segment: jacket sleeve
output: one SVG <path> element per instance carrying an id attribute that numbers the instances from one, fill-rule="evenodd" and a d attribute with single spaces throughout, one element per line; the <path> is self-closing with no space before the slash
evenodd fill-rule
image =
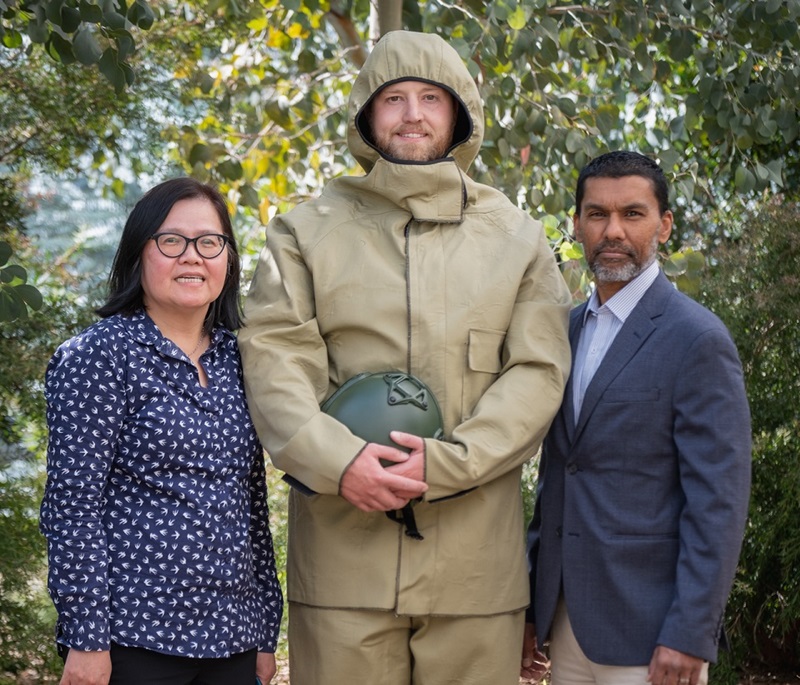
<path id="1" fill-rule="evenodd" d="M 250 411 L 259 436 L 275 466 L 320 494 L 337 495 L 342 474 L 366 444 L 338 422 L 322 413 L 318 407 L 328 391 L 328 363 L 326 345 L 317 326 L 313 280 L 301 254 L 294 236 L 281 217 L 275 217 L 267 227 L 267 243 L 260 257 L 245 305 L 245 326 L 239 333 L 239 344 L 243 360 L 245 384 Z"/>
<path id="2" fill-rule="evenodd" d="M 657 643 L 715 662 L 725 606 L 736 570 L 748 509 L 751 469 L 751 439 L 749 410 L 738 354 L 730 337 L 721 326 L 699 336 L 690 349 L 681 368 L 677 369 L 674 434 L 681 484 L 686 500 L 679 522 L 679 546 L 674 597 L 661 629 Z"/>
<path id="3" fill-rule="evenodd" d="M 503 344 L 500 374 L 479 400 L 468 418 L 454 429 L 448 441 L 426 440 L 426 481 L 430 487 L 425 497 L 430 501 L 450 496 L 494 480 L 530 459 L 537 451 L 560 405 L 570 366 L 571 354 L 568 339 L 568 321 L 571 297 L 543 231 L 537 227 L 538 246 L 517 289 L 515 302 Z"/>

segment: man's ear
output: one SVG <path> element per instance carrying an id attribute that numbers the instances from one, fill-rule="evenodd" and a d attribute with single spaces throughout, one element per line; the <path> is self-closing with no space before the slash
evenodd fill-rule
<path id="1" fill-rule="evenodd" d="M 580 227 L 580 219 L 579 214 L 577 211 L 572 217 L 573 232 L 573 236 L 574 240 L 578 242 L 582 242 L 582 235 Z"/>
<path id="2" fill-rule="evenodd" d="M 663 245 L 669 238 L 671 234 L 674 222 L 672 211 L 668 210 L 661 216 L 661 224 L 658 235 L 658 242 Z"/>

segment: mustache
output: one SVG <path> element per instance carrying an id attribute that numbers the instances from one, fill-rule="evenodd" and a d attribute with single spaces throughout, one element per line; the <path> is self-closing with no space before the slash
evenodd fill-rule
<path id="1" fill-rule="evenodd" d="M 431 131 L 430 128 L 422 123 L 413 126 L 407 125 L 402 125 L 393 130 L 393 134 L 400 134 L 415 133 L 420 134 L 431 135 Z"/>
<path id="2" fill-rule="evenodd" d="M 636 255 L 634 250 L 625 244 L 617 241 L 611 241 L 605 240 L 596 245 L 590 256 L 592 260 L 596 259 L 600 253 L 606 250 L 611 250 L 622 253 L 630 257 L 635 258 Z"/>

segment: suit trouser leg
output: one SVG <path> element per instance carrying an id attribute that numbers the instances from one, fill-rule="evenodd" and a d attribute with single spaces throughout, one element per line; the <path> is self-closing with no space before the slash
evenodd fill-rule
<path id="1" fill-rule="evenodd" d="M 549 654 L 551 661 L 551 678 L 550 685 L 652 685 L 646 682 L 649 665 L 639 666 L 613 666 L 597 664 L 586 657 L 575 637 L 563 600 L 560 599 L 552 627 Z M 708 664 L 704 663 L 697 685 L 707 685 L 708 677 Z"/>
<path id="2" fill-rule="evenodd" d="M 326 683 L 368 683 L 372 685 L 503 685 L 517 685 L 525 613 L 483 617 L 399 617 L 390 612 L 325 609 L 291 603 L 289 609 L 289 634 L 290 676 L 292 685 L 322 685 Z"/>

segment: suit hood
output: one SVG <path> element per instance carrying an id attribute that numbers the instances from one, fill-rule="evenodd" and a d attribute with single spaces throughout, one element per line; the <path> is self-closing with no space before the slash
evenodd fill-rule
<path id="1" fill-rule="evenodd" d="M 444 40 L 437 35 L 405 31 L 393 31 L 384 35 L 374 48 L 359 73 L 350 96 L 348 116 L 348 145 L 351 152 L 362 167 L 369 173 L 382 154 L 375 147 L 365 113 L 372 98 L 386 85 L 406 80 L 417 80 L 432 83 L 450 92 L 456 100 L 458 111 L 453 140 L 447 154 L 454 159 L 461 170 L 466 171 L 477 155 L 483 140 L 484 129 L 483 110 L 477 87 L 459 54 Z M 426 164 L 417 161 L 409 164 Z"/>

